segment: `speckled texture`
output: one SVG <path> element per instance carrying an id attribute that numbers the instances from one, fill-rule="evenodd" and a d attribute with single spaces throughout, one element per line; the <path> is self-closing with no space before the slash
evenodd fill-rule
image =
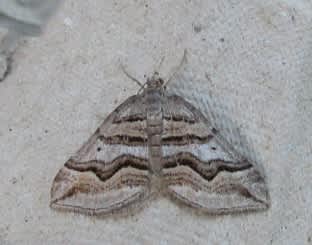
<path id="1" fill-rule="evenodd" d="M 311 151 L 312 85 L 311 81 L 312 61 L 311 44 L 312 5 L 308 0 L 296 1 L 290 0 L 268 1 L 243 0 L 199 1 L 133 1 L 129 2 L 68 0 L 49 24 L 47 31 L 41 38 L 31 39 L 15 53 L 12 72 L 0 86 L 0 217 L 0 244 L 225 244 L 312 244 L 312 194 L 311 185 L 312 167 Z M 165 199 L 158 199 L 133 216 L 99 219 L 52 211 L 49 207 L 49 193 L 53 177 L 69 156 L 77 150 L 111 111 L 128 96 L 137 92 L 138 87 L 122 73 L 119 64 L 123 63 L 131 73 L 141 80 L 145 80 L 144 75 L 150 75 L 157 66 L 162 56 L 166 56 L 161 73 L 166 78 L 179 61 L 184 48 L 188 48 L 188 63 L 191 71 L 190 81 L 172 84 L 180 93 L 199 101 L 205 101 L 203 95 L 209 92 L 215 97 L 227 118 L 233 120 L 240 130 L 253 144 L 254 151 L 259 155 L 266 175 L 273 206 L 266 212 L 252 213 L 247 215 L 205 216 L 195 214 Z"/>

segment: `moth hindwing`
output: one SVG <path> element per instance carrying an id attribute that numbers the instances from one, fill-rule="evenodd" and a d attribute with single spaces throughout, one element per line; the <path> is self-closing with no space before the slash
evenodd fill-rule
<path id="1" fill-rule="evenodd" d="M 102 215 L 141 204 L 154 193 L 167 193 L 176 200 L 189 206 L 213 214 L 252 210 L 266 209 L 269 205 L 268 193 L 263 176 L 253 163 L 242 158 L 212 129 L 211 124 L 200 111 L 181 97 L 176 95 L 169 95 L 164 88 L 162 79 L 155 75 L 147 81 L 146 86 L 141 93 L 130 97 L 113 111 L 80 150 L 66 162 L 54 179 L 51 191 L 51 207 L 53 208 L 95 215 Z"/>

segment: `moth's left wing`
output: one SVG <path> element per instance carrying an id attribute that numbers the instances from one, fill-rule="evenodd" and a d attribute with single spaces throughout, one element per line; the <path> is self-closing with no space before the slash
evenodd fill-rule
<path id="1" fill-rule="evenodd" d="M 130 207 L 148 197 L 150 189 L 150 176 L 148 158 L 146 127 L 145 109 L 141 102 L 141 97 L 139 95 L 131 97 L 122 104 L 113 112 L 109 115 L 103 123 L 74 156 L 69 159 L 58 173 L 54 179 L 51 191 L 51 207 L 58 209 L 72 211 L 94 215 L 101 215 Z"/>
<path id="2" fill-rule="evenodd" d="M 263 176 L 255 164 L 248 161 L 240 157 L 225 140 L 218 136 L 217 132 L 209 126 L 209 122 L 200 111 L 179 96 L 174 95 L 165 97 L 163 104 L 164 126 L 162 139 L 163 147 L 162 145 L 164 159 L 163 166 L 163 174 L 168 187 L 168 192 L 174 197 L 180 201 L 190 206 L 201 209 L 209 213 L 225 213 L 249 210 L 255 210 L 264 209 L 269 206 L 269 199 L 268 194 Z"/>

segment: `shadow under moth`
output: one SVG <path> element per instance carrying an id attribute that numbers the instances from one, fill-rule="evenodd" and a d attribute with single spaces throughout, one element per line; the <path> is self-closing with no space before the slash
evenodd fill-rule
<path id="1" fill-rule="evenodd" d="M 163 81 L 156 72 L 142 87 L 141 91 L 136 95 L 130 97 L 113 111 L 80 150 L 68 160 L 55 177 L 51 190 L 51 207 L 57 209 L 71 211 L 93 215 L 102 215 L 124 210 L 141 204 L 148 199 L 155 195 L 164 194 L 183 204 L 203 211 L 210 214 L 219 214 L 246 211 L 262 210 L 269 208 L 269 197 L 263 174 L 254 163 L 240 156 L 226 140 L 219 135 L 217 130 L 213 128 L 211 123 L 198 109 L 181 97 L 167 92 Z"/>

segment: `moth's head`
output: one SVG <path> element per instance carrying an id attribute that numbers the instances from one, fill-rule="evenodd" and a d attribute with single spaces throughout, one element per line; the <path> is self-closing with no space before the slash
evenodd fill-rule
<path id="1" fill-rule="evenodd" d="M 146 83 L 148 88 L 159 88 L 163 87 L 164 83 L 165 83 L 163 79 L 161 78 L 160 77 L 158 72 L 154 72 L 153 76 L 149 78 L 148 78 Z"/>

